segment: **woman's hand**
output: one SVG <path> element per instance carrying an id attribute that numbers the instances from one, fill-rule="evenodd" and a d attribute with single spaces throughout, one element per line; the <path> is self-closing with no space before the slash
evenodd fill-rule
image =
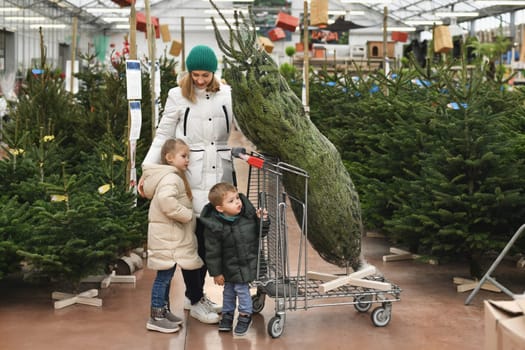
<path id="1" fill-rule="evenodd" d="M 220 285 L 220 286 L 224 285 L 225 279 L 224 281 L 224 276 L 221 274 L 222 275 L 214 276 L 214 282 L 216 285 Z"/>

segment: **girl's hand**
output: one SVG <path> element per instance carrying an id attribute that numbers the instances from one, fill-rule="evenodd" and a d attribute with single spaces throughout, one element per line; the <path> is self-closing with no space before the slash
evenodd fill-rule
<path id="1" fill-rule="evenodd" d="M 144 178 L 141 176 L 139 179 L 137 187 L 137 190 L 140 196 L 144 198 L 145 197 L 144 190 Z"/>

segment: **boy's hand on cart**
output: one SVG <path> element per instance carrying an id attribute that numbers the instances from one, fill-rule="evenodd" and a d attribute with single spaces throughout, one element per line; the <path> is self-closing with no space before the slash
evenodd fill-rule
<path id="1" fill-rule="evenodd" d="M 267 209 L 260 208 L 256 210 L 256 214 L 259 219 L 262 217 L 262 218 L 264 221 L 268 220 L 268 213 Z"/>
<path id="2" fill-rule="evenodd" d="M 267 209 L 259 208 L 256 212 L 258 218 L 261 219 L 262 217 L 262 224 L 261 222 L 262 228 L 261 233 L 262 237 L 266 237 L 268 234 L 270 226 L 270 220 L 268 216 L 268 212 Z"/>
<path id="3" fill-rule="evenodd" d="M 216 285 L 220 285 L 220 286 L 224 285 L 225 279 L 224 281 L 224 276 L 221 274 L 222 275 L 214 276 L 214 282 Z"/>

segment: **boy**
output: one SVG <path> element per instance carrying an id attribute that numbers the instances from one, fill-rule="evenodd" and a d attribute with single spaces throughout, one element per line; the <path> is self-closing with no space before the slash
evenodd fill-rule
<path id="1" fill-rule="evenodd" d="M 263 218 L 263 228 L 266 232 L 269 225 L 266 214 L 260 209 L 256 210 L 244 194 L 239 194 L 236 188 L 231 184 L 223 182 L 212 186 L 208 196 L 209 202 L 201 211 L 200 219 L 204 225 L 206 259 L 210 275 L 214 278 L 216 285 L 224 285 L 222 318 L 219 324 L 219 331 L 228 332 L 232 330 L 234 314 L 238 299 L 238 310 L 239 314 L 234 332 L 238 336 L 246 335 L 252 320 L 252 302 L 249 283 L 256 279 L 257 263 L 259 244 L 259 225 L 261 214 Z"/>

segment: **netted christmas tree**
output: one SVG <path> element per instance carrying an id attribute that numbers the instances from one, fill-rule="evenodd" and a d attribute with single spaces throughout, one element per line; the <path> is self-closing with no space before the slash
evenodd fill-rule
<path id="1" fill-rule="evenodd" d="M 342 267 L 358 267 L 360 262 L 362 228 L 359 196 L 336 148 L 315 126 L 306 115 L 302 104 L 281 75 L 275 61 L 258 45 L 252 13 L 249 18 L 241 13 L 236 15 L 236 23 L 231 25 L 222 17 L 229 28 L 229 39 L 225 40 L 217 29 L 215 32 L 218 44 L 225 56 L 224 78 L 232 86 L 233 106 L 237 121 L 244 135 L 257 146 L 258 150 L 305 170 L 309 175 L 308 202 L 308 238 L 314 249 L 327 261 Z M 304 185 L 294 177 L 284 176 L 284 187 L 293 196 L 297 196 L 304 191 Z M 301 223 L 302 215 L 300 208 L 294 207 L 295 216 Z"/>

